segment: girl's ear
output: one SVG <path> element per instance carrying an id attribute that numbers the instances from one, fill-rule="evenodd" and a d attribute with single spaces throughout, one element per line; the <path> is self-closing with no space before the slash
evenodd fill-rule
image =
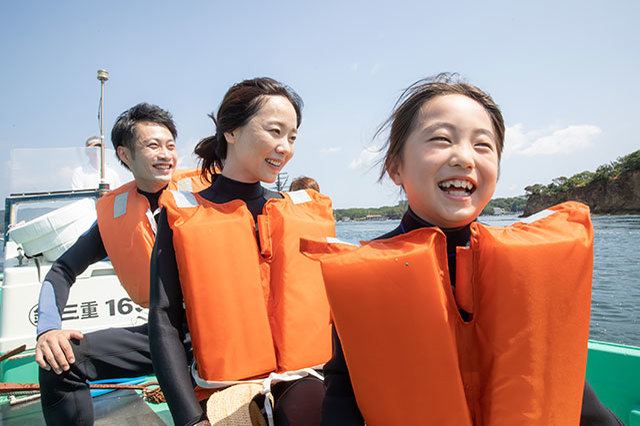
<path id="1" fill-rule="evenodd" d="M 116 150 L 116 152 L 120 160 L 129 167 L 130 167 L 131 161 L 131 154 L 130 149 L 122 145 L 119 145 Z"/>
<path id="2" fill-rule="evenodd" d="M 237 130 L 235 130 L 228 132 L 224 132 L 224 136 L 228 144 L 235 144 L 236 140 L 237 132 Z"/>
<path id="3" fill-rule="evenodd" d="M 393 161 L 387 170 L 387 174 L 391 179 L 397 186 L 402 186 L 403 184 L 402 173 L 402 167 L 398 160 Z"/>

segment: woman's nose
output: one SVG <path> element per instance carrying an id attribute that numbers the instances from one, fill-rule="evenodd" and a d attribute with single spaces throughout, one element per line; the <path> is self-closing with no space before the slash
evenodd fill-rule
<path id="1" fill-rule="evenodd" d="M 292 144 L 287 140 L 282 140 L 284 141 L 280 142 L 276 148 L 276 152 L 287 156 L 292 154 L 294 149 L 293 144 Z"/>

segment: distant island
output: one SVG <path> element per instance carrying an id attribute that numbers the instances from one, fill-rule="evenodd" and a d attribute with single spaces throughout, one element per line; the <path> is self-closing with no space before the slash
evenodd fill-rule
<path id="1" fill-rule="evenodd" d="M 358 208 L 338 209 L 334 209 L 334 216 L 336 221 L 354 221 L 377 220 L 391 220 L 400 219 L 406 210 L 407 208 L 407 201 L 403 200 L 395 206 L 387 206 L 375 208 Z"/>
<path id="2" fill-rule="evenodd" d="M 527 194 L 527 201 L 523 216 L 527 216 L 559 203 L 570 200 L 581 202 L 589 206 L 593 214 L 619 215 L 632 214 L 640 214 L 640 150 L 624 156 L 610 163 L 599 166 L 595 172 L 585 171 L 570 177 L 560 177 L 553 179 L 551 184 L 545 186 L 537 184 L 525 187 Z"/>
<path id="3" fill-rule="evenodd" d="M 391 220 L 399 220 L 407 209 L 407 201 L 403 200 L 395 206 L 387 206 L 376 208 L 361 208 L 335 209 L 334 214 L 336 221 L 368 221 Z M 520 215 L 524 211 L 527 200 L 525 195 L 517 197 L 503 198 L 492 199 L 482 212 L 481 215 L 496 215 L 515 214 Z"/>

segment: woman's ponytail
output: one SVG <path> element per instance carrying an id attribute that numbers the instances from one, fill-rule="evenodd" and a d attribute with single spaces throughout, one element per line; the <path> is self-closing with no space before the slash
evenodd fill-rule
<path id="1" fill-rule="evenodd" d="M 212 183 L 214 179 L 214 175 L 218 174 L 222 170 L 227 151 L 227 144 L 224 135 L 218 129 L 214 135 L 206 137 L 198 142 L 193 152 L 201 159 L 201 174 L 208 182 Z M 214 114 L 209 114 L 209 115 L 216 125 L 216 120 Z"/>

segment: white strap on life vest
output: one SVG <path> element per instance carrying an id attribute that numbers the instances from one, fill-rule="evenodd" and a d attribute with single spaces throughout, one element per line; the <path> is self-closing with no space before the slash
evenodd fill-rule
<path id="1" fill-rule="evenodd" d="M 203 379 L 198 375 L 197 368 L 195 361 L 191 365 L 191 373 L 194 380 L 197 385 L 203 388 L 212 389 L 218 389 L 238 384 L 250 383 L 261 384 L 265 379 L 244 380 L 232 381 L 210 381 Z"/>
<path id="2" fill-rule="evenodd" d="M 114 219 L 126 214 L 128 196 L 129 192 L 125 192 L 117 195 L 114 200 Z"/>
<path id="3" fill-rule="evenodd" d="M 325 237 L 328 244 L 344 244 L 353 246 L 360 247 L 360 244 L 351 243 L 334 237 Z"/>
<path id="4" fill-rule="evenodd" d="M 290 381 L 294 381 L 309 376 L 313 376 L 323 381 L 323 376 L 312 368 L 306 368 L 294 371 L 289 371 L 282 373 L 272 373 L 265 378 L 249 380 L 227 381 L 210 381 L 203 379 L 198 375 L 196 364 L 194 361 L 191 365 L 191 373 L 197 385 L 203 388 L 213 389 L 217 389 L 239 384 L 245 384 L 250 383 L 259 384 L 263 387 L 261 392 L 265 397 L 265 412 L 270 426 L 274 426 L 273 415 L 273 409 L 270 398 L 272 385 L 279 382 Z"/>
<path id="5" fill-rule="evenodd" d="M 157 235 L 157 223 L 155 217 L 155 215 L 159 213 L 161 209 L 157 208 L 155 212 L 151 212 L 150 208 L 149 210 L 148 208 L 145 214 L 155 236 L 156 233 Z"/>
<path id="6" fill-rule="evenodd" d="M 191 193 L 193 191 L 191 178 L 184 178 L 180 180 L 179 180 L 176 185 L 178 191 L 187 192 Z"/>
<path id="7" fill-rule="evenodd" d="M 182 208 L 197 207 L 199 204 L 194 194 L 190 192 L 176 191 L 172 190 L 171 192 L 174 198 L 176 204 L 178 208 Z"/>
<path id="8" fill-rule="evenodd" d="M 312 200 L 308 193 L 303 189 L 299 190 L 290 192 L 287 193 L 291 199 L 294 204 L 301 204 L 303 203 L 312 201 Z"/>
<path id="9" fill-rule="evenodd" d="M 547 209 L 546 209 L 541 211 L 526 218 L 521 219 L 520 222 L 527 224 L 531 224 L 531 223 L 549 216 L 557 212 L 555 211 Z"/>

